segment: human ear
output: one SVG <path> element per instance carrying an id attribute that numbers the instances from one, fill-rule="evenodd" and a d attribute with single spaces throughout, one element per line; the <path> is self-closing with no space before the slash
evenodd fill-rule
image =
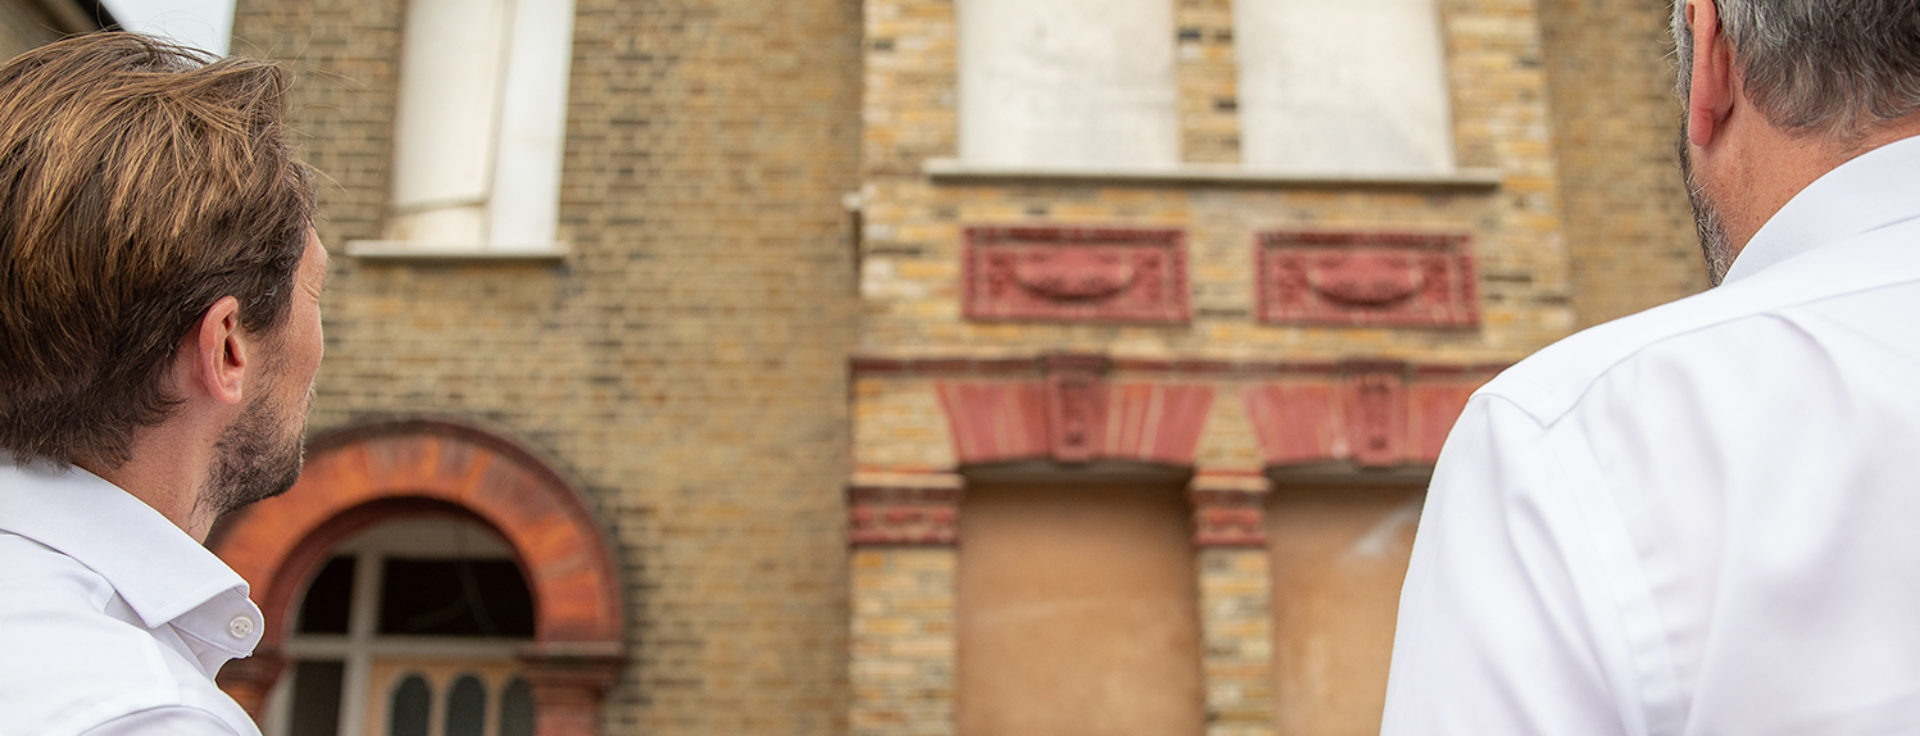
<path id="1" fill-rule="evenodd" d="M 178 365 L 184 371 L 183 382 L 189 390 L 205 394 L 221 403 L 236 404 L 243 400 L 245 374 L 251 360 L 251 347 L 241 332 L 238 300 L 228 295 L 217 301 L 201 316 L 183 343 Z"/>
<path id="2" fill-rule="evenodd" d="M 1711 143 L 1719 131 L 1719 124 L 1731 112 L 1735 95 L 1730 46 L 1722 35 L 1714 0 L 1688 0 L 1686 7 L 1687 29 L 1692 41 L 1691 80 L 1686 106 L 1689 138 L 1694 145 L 1704 147 Z"/>

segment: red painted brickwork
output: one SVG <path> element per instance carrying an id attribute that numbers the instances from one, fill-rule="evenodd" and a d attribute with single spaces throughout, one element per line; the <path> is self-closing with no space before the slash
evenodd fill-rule
<path id="1" fill-rule="evenodd" d="M 945 487 L 933 486 L 875 485 L 856 482 L 849 490 L 849 543 L 853 546 L 952 546 L 957 540 L 958 507 L 963 493 L 956 477 L 955 482 Z"/>
<path id="2" fill-rule="evenodd" d="M 1197 548 L 1235 547 L 1250 548 L 1263 548 L 1267 546 L 1266 493 L 1234 490 L 1209 489 L 1197 486 L 1188 493 L 1194 514 L 1194 543 Z"/>
<path id="3" fill-rule="evenodd" d="M 1269 381 L 1245 391 L 1244 399 L 1268 467 L 1280 467 L 1328 461 L 1349 461 L 1364 467 L 1430 464 L 1435 461 L 1447 434 L 1472 392 L 1491 374 L 1431 375 L 1404 367 L 1358 364 L 1337 377 L 1301 376 Z"/>
<path id="4" fill-rule="evenodd" d="M 966 227 L 962 275 L 964 312 L 969 319 L 1084 322 L 1185 322 L 1189 317 L 1185 243 L 1183 231 L 1170 229 L 1033 226 L 993 227 Z"/>
<path id="5" fill-rule="evenodd" d="M 954 437 L 956 458 L 961 465 L 1044 458 L 1066 463 L 1080 463 L 1098 459 L 1134 460 L 1174 466 L 1191 466 L 1214 392 L 1212 386 L 1153 382 L 1112 383 L 1103 378 L 1105 358 L 1074 356 L 1048 358 L 1046 375 L 1038 380 L 968 381 L 939 383 L 938 391 Z"/>
<path id="6" fill-rule="evenodd" d="M 1259 316 L 1262 322 L 1277 324 L 1424 327 L 1471 327 L 1479 322 L 1476 275 L 1465 235 L 1361 232 L 1280 232 L 1263 232 L 1259 237 L 1257 275 Z"/>

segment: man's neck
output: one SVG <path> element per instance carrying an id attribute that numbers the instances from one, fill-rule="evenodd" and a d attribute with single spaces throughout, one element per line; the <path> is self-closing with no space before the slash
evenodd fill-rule
<path id="1" fill-rule="evenodd" d="M 211 461 L 210 448 L 201 443 L 190 442 L 179 432 L 154 428 L 139 434 L 128 461 L 116 467 L 86 459 L 78 460 L 74 464 L 111 483 L 155 509 L 197 541 L 204 542 L 215 520 L 215 512 L 200 503 Z"/>
<path id="2" fill-rule="evenodd" d="M 1723 213 L 1732 241 L 1744 245 L 1788 202 L 1814 182 L 1850 160 L 1889 143 L 1920 135 L 1920 113 L 1895 121 L 1879 124 L 1861 137 L 1842 139 L 1819 133 L 1795 133 L 1783 131 L 1760 120 L 1743 143 L 1744 149 L 1732 158 L 1738 170 L 1733 178 L 1742 188 L 1738 195 L 1718 198 L 1725 208 Z"/>

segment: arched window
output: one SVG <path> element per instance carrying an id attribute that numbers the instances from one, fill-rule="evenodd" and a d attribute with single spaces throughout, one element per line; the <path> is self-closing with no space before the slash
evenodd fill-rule
<path id="1" fill-rule="evenodd" d="M 285 645 L 295 665 L 270 698 L 264 733 L 276 736 L 531 736 L 534 712 L 530 689 L 519 676 L 515 652 L 533 639 L 534 609 L 531 594 L 507 544 L 486 528 L 468 521 L 439 516 L 406 518 L 376 526 L 342 544 L 307 585 Z"/>

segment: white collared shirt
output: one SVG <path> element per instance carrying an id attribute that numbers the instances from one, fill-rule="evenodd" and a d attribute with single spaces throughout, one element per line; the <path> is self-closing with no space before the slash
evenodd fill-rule
<path id="1" fill-rule="evenodd" d="M 247 585 L 226 564 L 149 506 L 106 481 L 77 468 L 67 471 L 0 464 L 0 736 L 133 736 L 258 736 L 258 730 L 243 710 L 213 684 L 213 677 L 228 660 L 249 656 L 261 637 L 261 613 L 247 597 Z"/>
<path id="2" fill-rule="evenodd" d="M 1730 735 L 1920 734 L 1920 137 L 1881 147 L 1830 172 L 1792 199 L 1749 241 L 1720 288 L 1577 334 L 1518 364 L 1476 393 L 1451 434 L 1434 473 L 1401 602 L 1383 734 Z"/>

